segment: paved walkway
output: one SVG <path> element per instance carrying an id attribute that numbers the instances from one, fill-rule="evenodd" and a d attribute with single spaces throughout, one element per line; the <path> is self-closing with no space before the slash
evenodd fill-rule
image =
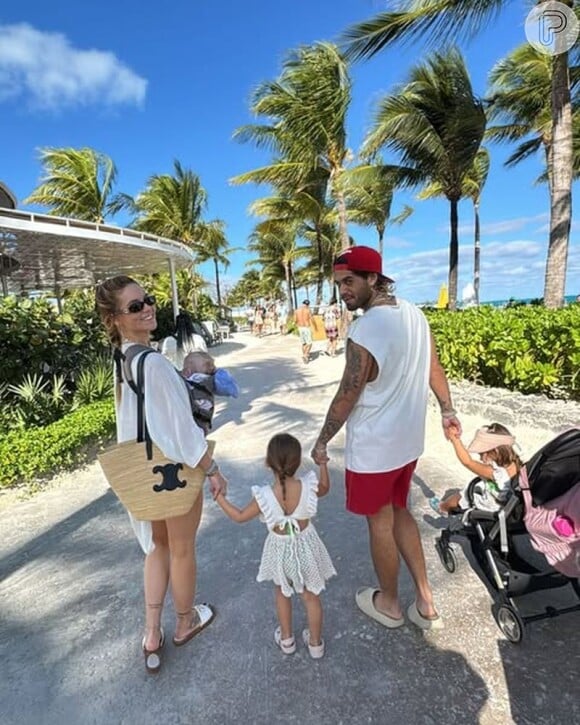
<path id="1" fill-rule="evenodd" d="M 450 576 L 442 568 L 431 545 L 440 522 L 432 518 L 426 499 L 452 485 L 462 485 L 467 479 L 440 430 L 434 403 L 429 410 L 427 446 L 412 489 L 412 507 L 421 527 L 431 577 L 446 627 L 442 633 L 420 633 L 412 624 L 391 632 L 363 616 L 354 605 L 354 593 L 360 585 L 374 584 L 364 520 L 344 513 L 342 436 L 331 445 L 333 489 L 321 503 L 317 525 L 339 571 L 324 594 L 327 653 L 323 660 L 312 662 L 302 646 L 293 657 L 284 657 L 271 642 L 276 621 L 271 587 L 255 581 L 265 529 L 257 520 L 241 526 L 226 519 L 212 500 L 206 500 L 198 547 L 198 600 L 216 603 L 219 612 L 214 624 L 184 648 L 166 647 L 162 672 L 156 678 L 145 674 L 139 646 L 142 611 L 142 557 L 123 510 L 105 484 L 97 464 L 57 479 L 41 493 L 24 501 L 0 498 L 0 721 L 3 725 L 110 724 L 312 723 L 321 725 L 411 723 L 555 724 L 580 721 L 578 614 L 532 624 L 521 647 L 506 643 L 491 617 L 489 595 L 459 550 L 459 571 Z M 216 421 L 217 458 L 230 479 L 231 498 L 240 505 L 248 501 L 250 484 L 269 480 L 263 465 L 266 441 L 273 432 L 287 430 L 298 436 L 309 451 L 342 370 L 343 357 L 332 359 L 320 354 L 306 367 L 299 360 L 297 339 L 274 336 L 258 339 L 243 334 L 215 349 L 220 363 L 237 377 L 243 392 L 238 400 L 219 403 Z M 528 454 L 553 436 L 554 430 L 580 410 L 580 406 L 544 402 L 542 412 L 529 419 L 509 421 Z M 467 435 L 496 414 L 514 413 L 514 395 L 495 409 L 489 391 L 459 385 L 454 392 Z M 410 579 L 404 576 L 401 596 L 407 604 L 413 597 Z M 298 601 L 295 612 L 296 631 L 300 633 L 306 619 Z M 164 614 L 165 629 L 171 633 L 173 619 L 170 606 Z M 478 415 L 477 397 L 484 395 L 486 419 Z"/>

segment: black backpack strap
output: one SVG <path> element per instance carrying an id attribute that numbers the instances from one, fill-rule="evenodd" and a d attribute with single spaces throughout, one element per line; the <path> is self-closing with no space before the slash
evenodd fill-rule
<path id="1" fill-rule="evenodd" d="M 146 345 L 136 343 L 129 346 L 124 354 L 122 353 L 124 378 L 131 389 L 138 395 L 137 385 L 136 385 L 132 375 L 132 363 L 136 356 L 142 354 L 142 360 L 150 353 L 157 352 Z"/>
<path id="2" fill-rule="evenodd" d="M 147 426 L 144 408 L 145 389 L 144 382 L 144 363 L 148 353 L 144 351 L 140 357 L 137 364 L 137 381 L 135 386 L 137 398 L 137 442 L 141 442 L 145 441 L 147 457 L 150 461 L 153 455 L 152 442 Z M 151 352 L 155 352 L 149 348 L 147 349 Z"/>
<path id="3" fill-rule="evenodd" d="M 147 458 L 152 459 L 152 442 L 147 427 L 145 418 L 144 405 L 145 386 L 144 383 L 144 366 L 145 358 L 151 353 L 157 352 L 148 346 L 136 343 L 129 346 L 124 354 L 119 347 L 114 350 L 114 358 L 117 380 L 120 383 L 126 382 L 137 397 L 137 431 L 136 438 L 137 442 L 146 442 Z M 131 365 L 137 355 L 140 355 L 137 366 L 137 380 L 135 381 L 132 374 Z"/>

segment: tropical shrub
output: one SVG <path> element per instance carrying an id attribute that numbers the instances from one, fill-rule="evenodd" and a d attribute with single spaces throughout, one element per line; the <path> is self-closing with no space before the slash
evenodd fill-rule
<path id="1" fill-rule="evenodd" d="M 514 307 L 507 309 L 499 309 L 487 306 L 451 313 L 444 311 L 427 311 L 442 363 L 450 378 L 471 380 L 488 386 L 501 387 L 525 393 L 542 393 L 551 397 L 580 399 L 580 305 L 572 305 L 561 309 L 548 309 L 537 306 Z"/>
<path id="2" fill-rule="evenodd" d="M 12 413 L 15 428 L 25 428 L 45 426 L 61 418 L 68 410 L 70 406 L 69 400 L 70 396 L 66 389 L 64 377 L 56 375 L 52 377 L 51 383 L 47 380 L 43 380 L 42 376 L 36 373 L 32 375 L 27 374 L 19 385 L 7 385 L 7 391 L 14 395 Z"/>
<path id="3" fill-rule="evenodd" d="M 109 348 L 107 340 L 94 309 L 94 297 L 88 293 L 76 293 L 65 298 L 63 315 L 46 299 L 19 299 L 8 297 L 0 299 L 0 348 L 2 352 L 2 365 L 0 369 L 0 382 L 19 384 L 25 374 L 62 375 L 68 380 L 91 359 Z"/>
<path id="4" fill-rule="evenodd" d="M 2 463 L 0 470 L 0 488 L 13 486 L 20 483 L 29 482 L 41 476 L 50 475 L 60 470 L 72 468 L 87 460 L 90 447 L 104 442 L 112 437 L 115 431 L 115 417 L 113 400 L 97 402 L 79 409 L 51 424 L 42 428 L 11 431 L 0 440 L 0 459 Z"/>
<path id="5" fill-rule="evenodd" d="M 110 357 L 104 357 L 96 359 L 89 367 L 82 370 L 75 380 L 75 389 L 73 401 L 73 408 L 77 408 L 98 401 L 112 399 L 114 388 L 114 380 L 112 363 Z"/>

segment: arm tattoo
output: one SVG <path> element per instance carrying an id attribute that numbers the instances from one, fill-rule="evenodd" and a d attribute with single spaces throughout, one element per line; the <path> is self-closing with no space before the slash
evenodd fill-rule
<path id="1" fill-rule="evenodd" d="M 453 411 L 453 406 L 451 401 L 449 398 L 443 399 L 438 398 L 438 400 L 440 407 L 441 413 L 449 412 Z"/>
<path id="2" fill-rule="evenodd" d="M 347 358 L 344 373 L 337 392 L 330 406 L 318 439 L 318 443 L 325 445 L 335 436 L 345 423 L 360 396 L 365 385 L 368 380 L 374 359 L 360 347 L 354 344 L 347 344 Z"/>

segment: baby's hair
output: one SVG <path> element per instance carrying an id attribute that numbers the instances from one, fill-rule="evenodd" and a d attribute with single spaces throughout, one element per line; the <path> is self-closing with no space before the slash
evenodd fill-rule
<path id="1" fill-rule="evenodd" d="M 282 487 L 283 498 L 285 501 L 285 478 L 294 476 L 300 465 L 302 455 L 300 442 L 290 434 L 282 433 L 274 436 L 268 443 L 266 458 L 266 464 L 278 477 Z"/>
<path id="2" fill-rule="evenodd" d="M 515 463 L 518 473 L 524 464 L 514 449 L 512 445 L 500 445 L 488 452 L 499 467 L 500 466 L 504 468 L 513 463 Z M 492 423 L 486 427 L 488 433 L 504 435 L 512 436 L 511 432 L 506 427 L 499 423 Z"/>
<path id="3" fill-rule="evenodd" d="M 187 354 L 184 360 L 184 369 L 187 368 L 197 367 L 196 363 L 200 362 L 204 368 L 208 365 L 213 367 L 214 363 L 213 357 L 208 353 L 204 351 L 194 351 Z M 200 370 L 196 369 L 195 372 L 200 372 Z"/>

